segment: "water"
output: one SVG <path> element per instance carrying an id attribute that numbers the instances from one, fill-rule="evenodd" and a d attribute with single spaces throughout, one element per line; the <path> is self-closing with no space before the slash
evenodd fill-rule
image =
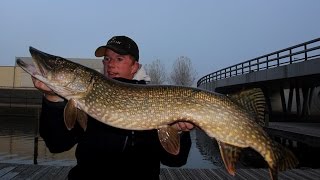
<path id="1" fill-rule="evenodd" d="M 66 152 L 54 154 L 49 152 L 45 145 L 43 139 L 37 135 L 37 118 L 34 116 L 0 116 L 0 162 L 3 163 L 34 164 L 35 163 L 42 165 L 72 166 L 76 164 L 76 161 L 74 155 L 75 151 L 75 147 L 72 149 Z M 219 166 L 210 160 L 211 156 L 207 156 L 203 148 L 207 145 L 199 145 L 200 140 L 198 140 L 197 135 L 198 134 L 196 130 L 191 130 L 192 145 L 188 159 L 187 164 L 182 167 L 189 168 L 216 168 Z M 36 142 L 37 142 L 38 148 L 35 147 Z"/>
<path id="2" fill-rule="evenodd" d="M 37 136 L 36 125 L 37 125 L 37 119 L 31 116 L 27 117 L 17 116 L 0 116 L 0 162 L 5 163 L 31 164 L 37 163 L 44 165 L 75 165 L 74 152 L 75 150 L 73 149 L 67 152 L 56 154 L 50 153 L 41 137 Z M 37 142 L 38 148 L 35 147 L 37 137 L 39 137 Z"/>
<path id="3" fill-rule="evenodd" d="M 191 133 L 192 147 L 191 145 L 189 156 L 187 162 L 182 168 L 218 168 L 222 166 L 222 160 L 220 156 L 218 146 L 214 144 L 214 141 L 211 141 L 211 139 L 201 131 L 197 129 L 195 129 L 190 132 Z M 207 152 L 208 149 L 214 150 L 213 151 Z M 213 153 L 215 151 L 219 153 Z"/>

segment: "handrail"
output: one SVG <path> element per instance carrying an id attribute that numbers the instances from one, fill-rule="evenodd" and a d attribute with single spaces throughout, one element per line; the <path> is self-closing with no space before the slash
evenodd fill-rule
<path id="1" fill-rule="evenodd" d="M 222 79 L 224 79 L 239 75 L 250 73 L 254 71 L 258 71 L 267 69 L 286 65 L 300 62 L 313 59 L 319 57 L 320 57 L 320 37 L 312 40 L 277 51 L 261 56 L 230 66 L 204 76 L 197 81 L 197 88 L 202 84 Z"/>

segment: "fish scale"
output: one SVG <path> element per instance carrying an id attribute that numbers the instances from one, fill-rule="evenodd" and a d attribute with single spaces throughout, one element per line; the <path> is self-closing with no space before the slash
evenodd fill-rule
<path id="1" fill-rule="evenodd" d="M 86 130 L 87 115 L 91 116 L 101 122 L 114 127 L 131 130 L 144 130 L 157 129 L 159 140 L 164 149 L 172 154 L 178 154 L 180 147 L 180 139 L 178 130 L 174 129 L 170 124 L 180 121 L 190 122 L 205 132 L 208 136 L 217 140 L 226 169 L 231 175 L 235 175 L 235 164 L 238 159 L 242 149 L 248 147 L 253 149 L 259 153 L 269 165 L 271 179 L 277 179 L 278 172 L 295 167 L 299 163 L 292 152 L 272 140 L 263 129 L 264 122 L 265 100 L 263 93 L 260 88 L 253 88 L 225 95 L 196 88 L 190 87 L 167 85 L 149 85 L 129 84 L 111 79 L 94 70 L 63 58 L 45 53 L 31 47 L 29 49 L 35 64 L 27 64 L 18 58 L 17 64 L 24 70 L 50 87 L 55 93 L 68 101 L 64 113 L 66 127 L 71 130 L 77 122 Z"/>

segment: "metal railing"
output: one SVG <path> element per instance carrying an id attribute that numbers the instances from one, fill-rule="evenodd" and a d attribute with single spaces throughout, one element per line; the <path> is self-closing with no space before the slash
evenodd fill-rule
<path id="1" fill-rule="evenodd" d="M 287 48 L 267 54 L 232 66 L 230 66 L 209 74 L 199 79 L 197 83 L 197 87 L 203 84 L 214 81 L 222 79 L 229 78 L 234 76 L 241 75 L 253 72 L 267 69 L 282 66 L 304 61 L 310 60 L 315 58 L 320 57 L 320 38 L 319 38 L 309 41 Z"/>

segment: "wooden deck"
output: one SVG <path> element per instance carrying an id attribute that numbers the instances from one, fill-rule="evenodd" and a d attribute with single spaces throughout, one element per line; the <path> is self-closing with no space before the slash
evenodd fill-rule
<path id="1" fill-rule="evenodd" d="M 267 169 L 237 169 L 237 173 L 234 177 L 228 174 L 225 169 L 221 168 L 217 169 L 193 169 L 171 168 L 162 168 L 161 170 L 160 179 L 163 180 L 230 180 L 247 180 L 251 179 L 268 180 L 270 179 L 269 174 Z M 57 180 L 65 180 L 67 176 L 68 172 L 72 167 L 70 166 L 52 166 L 25 164 L 12 164 L 0 163 L 0 179 L 6 180 L 9 179 L 20 180 L 24 179 L 37 180 L 48 180 L 52 179 Z M 301 180 L 320 180 L 320 169 L 315 169 L 307 168 L 305 169 L 295 169 L 282 172 L 279 173 L 279 180 L 290 180 L 294 179 Z"/>

